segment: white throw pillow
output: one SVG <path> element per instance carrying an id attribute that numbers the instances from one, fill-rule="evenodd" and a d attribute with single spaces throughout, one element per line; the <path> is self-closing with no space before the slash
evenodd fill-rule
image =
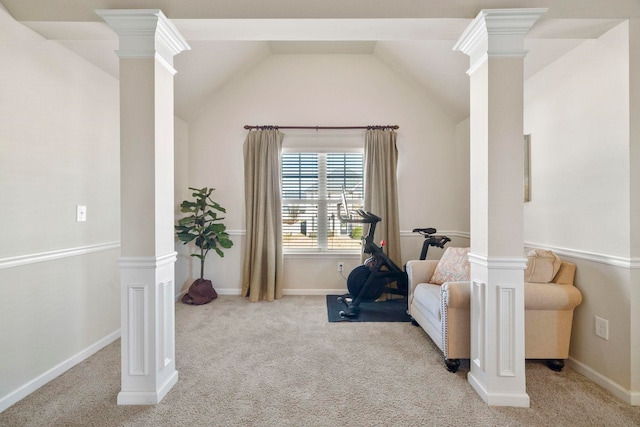
<path id="1" fill-rule="evenodd" d="M 551 282 L 557 273 L 561 265 L 561 260 L 556 254 L 549 250 L 539 249 L 534 249 L 525 254 L 528 258 L 527 267 L 524 274 L 524 281 L 534 283 L 547 283 Z"/>

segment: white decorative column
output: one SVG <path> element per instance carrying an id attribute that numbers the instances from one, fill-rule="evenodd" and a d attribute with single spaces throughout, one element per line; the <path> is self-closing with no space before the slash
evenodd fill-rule
<path id="1" fill-rule="evenodd" d="M 523 257 L 523 88 L 524 36 L 535 22 L 546 9 L 497 9 L 481 11 L 453 48 L 470 56 L 470 75 L 471 185 L 471 248 L 469 257 L 471 264 L 471 353 L 469 382 L 488 405 L 529 407 L 530 402 L 526 389 L 524 341 L 524 271 L 527 259 Z"/>
<path id="2" fill-rule="evenodd" d="M 121 257 L 119 261 L 121 272 L 121 390 L 116 401 L 121 405 L 157 404 L 179 379 L 175 367 L 174 280 L 174 265 L 177 257 L 174 250 L 173 125 L 174 121 L 173 78 L 173 56 L 190 48 L 182 36 L 160 10 L 102 10 L 96 11 L 119 36 L 120 80 L 121 172 Z"/>

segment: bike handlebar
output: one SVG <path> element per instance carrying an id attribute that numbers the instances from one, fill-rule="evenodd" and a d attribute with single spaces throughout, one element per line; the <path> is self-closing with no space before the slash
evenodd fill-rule
<path id="1" fill-rule="evenodd" d="M 359 209 L 355 210 L 355 214 L 356 212 L 360 218 L 352 218 L 348 211 L 346 216 L 342 214 L 342 203 L 337 203 L 338 213 L 338 217 L 341 222 L 346 223 L 376 223 L 382 220 L 381 218 L 369 212 Z"/>

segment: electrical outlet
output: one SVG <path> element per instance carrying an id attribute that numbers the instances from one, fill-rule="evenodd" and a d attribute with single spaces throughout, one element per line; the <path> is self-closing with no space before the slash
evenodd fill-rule
<path id="1" fill-rule="evenodd" d="M 343 272 L 344 270 L 344 262 L 338 262 L 337 271 L 339 272 Z"/>
<path id="2" fill-rule="evenodd" d="M 609 338 L 609 335 L 608 320 L 596 316 L 595 319 L 595 334 L 600 337 L 606 340 L 610 339 Z"/>

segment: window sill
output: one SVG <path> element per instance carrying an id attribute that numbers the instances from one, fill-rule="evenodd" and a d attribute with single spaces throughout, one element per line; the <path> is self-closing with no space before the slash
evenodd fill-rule
<path id="1" fill-rule="evenodd" d="M 352 251 L 315 251 L 311 250 L 307 251 L 302 250 L 294 251 L 289 250 L 284 252 L 283 257 L 285 258 L 348 258 L 359 259 L 361 255 L 360 251 L 356 252 Z"/>

